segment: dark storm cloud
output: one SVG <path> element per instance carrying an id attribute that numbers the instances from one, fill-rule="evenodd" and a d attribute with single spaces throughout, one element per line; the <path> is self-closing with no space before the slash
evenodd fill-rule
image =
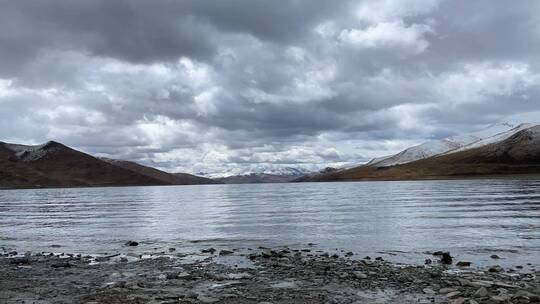
<path id="1" fill-rule="evenodd" d="M 293 0 L 289 1 L 237 0 L 215 1 L 183 0 L 14 1 L 0 0 L 0 139 L 33 143 L 54 139 L 90 152 L 155 164 L 175 170 L 236 173 L 261 167 L 299 163 L 309 169 L 355 162 L 390 153 L 422 141 L 471 131 L 508 117 L 540 112 L 540 22 L 538 2 L 414 0 L 363 0 L 353 1 Z"/>

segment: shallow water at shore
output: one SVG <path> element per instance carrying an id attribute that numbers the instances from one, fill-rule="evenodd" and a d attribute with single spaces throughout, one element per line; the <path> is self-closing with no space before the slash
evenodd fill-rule
<path id="1" fill-rule="evenodd" d="M 440 250 L 449 251 L 462 260 L 467 260 L 479 265 L 494 264 L 489 255 L 496 254 L 503 258 L 496 263 L 509 266 L 538 262 L 540 255 L 540 180 L 468 180 L 460 181 L 326 183 L 191 186 L 17 190 L 0 191 L 0 246 L 21 250 L 96 253 L 121 251 L 126 240 L 137 240 L 141 245 L 135 250 L 146 250 L 156 247 L 176 247 L 179 251 L 194 252 L 210 245 L 227 248 L 239 248 L 282 245 L 301 246 L 310 243 L 323 250 L 344 249 L 367 255 L 381 255 L 396 262 L 423 263 L 427 251 Z"/>

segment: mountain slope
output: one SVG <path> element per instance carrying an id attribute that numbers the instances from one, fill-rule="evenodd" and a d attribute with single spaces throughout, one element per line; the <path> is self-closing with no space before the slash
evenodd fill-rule
<path id="1" fill-rule="evenodd" d="M 540 175 L 540 126 L 534 126 L 523 129 L 501 141 L 450 153 L 435 156 L 395 166 L 381 167 L 366 165 L 346 170 L 309 177 L 298 181 L 338 181 L 361 180 L 392 180 L 415 179 L 427 179 L 473 177 L 520 174 L 527 174 Z"/>
<path id="2" fill-rule="evenodd" d="M 85 186 L 109 186 L 132 185 L 162 185 L 166 183 L 156 179 L 113 165 L 81 152 L 75 150 L 56 142 L 52 141 L 42 145 L 32 146 L 0 143 L 0 171 L 2 175 L 0 182 L 0 187 L 62 187 Z"/>
<path id="3" fill-rule="evenodd" d="M 527 125 L 521 125 L 517 126 L 507 123 L 495 124 L 483 130 L 469 134 L 458 136 L 449 137 L 441 140 L 430 141 L 404 150 L 394 155 L 374 159 L 366 165 L 380 167 L 384 167 L 404 164 L 438 155 L 481 146 L 492 142 L 496 142 L 504 139 L 527 127 Z"/>
<path id="4" fill-rule="evenodd" d="M 162 171 L 154 168 L 141 165 L 135 162 L 105 158 L 99 158 L 102 160 L 109 163 L 145 176 L 161 181 L 166 184 L 175 185 L 183 185 L 206 184 L 216 184 L 217 182 L 213 180 L 206 178 L 184 173 L 179 173 L 173 174 Z"/>

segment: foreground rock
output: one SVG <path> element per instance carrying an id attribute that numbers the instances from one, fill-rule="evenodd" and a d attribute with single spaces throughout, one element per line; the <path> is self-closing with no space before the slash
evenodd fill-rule
<path id="1" fill-rule="evenodd" d="M 153 255 L 148 258 L 111 255 L 104 259 L 74 255 L 30 255 L 23 261 L 13 257 L 0 257 L 0 303 L 181 303 L 350 303 L 539 303 L 540 284 L 537 272 L 519 273 L 501 269 L 497 272 L 481 269 L 451 270 L 439 264 L 416 266 L 395 265 L 384 261 L 367 259 L 357 260 L 351 259 L 349 253 L 342 256 L 320 252 L 316 254 L 308 250 L 284 248 L 227 252 L 223 255 L 214 255 L 215 250 L 199 256 L 186 256 L 178 253 Z"/>

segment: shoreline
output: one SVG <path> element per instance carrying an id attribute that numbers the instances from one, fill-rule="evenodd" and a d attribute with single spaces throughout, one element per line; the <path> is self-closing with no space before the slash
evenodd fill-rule
<path id="1" fill-rule="evenodd" d="M 27 190 L 69 189 L 83 189 L 106 188 L 144 187 L 155 187 L 196 186 L 206 186 L 210 185 L 214 186 L 233 185 L 250 185 L 273 184 L 291 184 L 314 183 L 332 183 L 377 182 L 409 182 L 432 181 L 457 181 L 480 180 L 540 180 L 540 173 L 524 173 L 522 174 L 505 174 L 471 175 L 425 176 L 414 178 L 370 178 L 348 179 L 347 178 L 335 180 L 295 180 L 288 182 L 264 183 L 211 183 L 189 184 L 164 184 L 160 185 L 152 184 L 114 185 L 110 185 L 58 186 L 26 187 L 21 187 L 1 186 L 0 191 Z"/>
<path id="2" fill-rule="evenodd" d="M 258 304 L 279 303 L 450 303 L 455 304 L 472 303 L 540 303 L 540 272 L 532 266 L 522 269 L 504 268 L 499 266 L 483 267 L 449 267 L 440 263 L 440 256 L 435 257 L 426 265 L 410 265 L 390 263 L 379 257 L 359 257 L 352 252 L 332 253 L 317 251 L 307 248 L 291 248 L 287 247 L 265 248 L 261 247 L 246 250 L 209 248 L 198 254 L 177 253 L 176 248 L 169 248 L 158 253 L 132 254 L 120 253 L 102 257 L 68 254 L 39 253 L 35 254 L 4 253 L 0 255 L 0 303 L 85 303 L 89 304 L 106 303 L 254 303 Z"/>

